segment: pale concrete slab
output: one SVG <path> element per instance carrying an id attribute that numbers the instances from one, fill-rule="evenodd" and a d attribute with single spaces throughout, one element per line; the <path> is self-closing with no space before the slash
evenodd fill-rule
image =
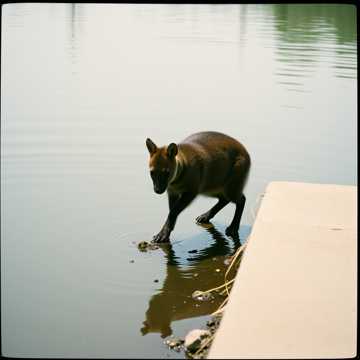
<path id="1" fill-rule="evenodd" d="M 357 278 L 357 186 L 348 186 L 279 182 L 273 182 L 268 185 L 247 245 L 224 316 L 213 343 L 208 358 L 349 358 L 356 356 Z"/>

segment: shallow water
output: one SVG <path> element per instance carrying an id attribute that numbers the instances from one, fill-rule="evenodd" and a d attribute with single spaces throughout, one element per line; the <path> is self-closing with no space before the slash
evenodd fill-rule
<path id="1" fill-rule="evenodd" d="M 168 351 L 162 341 L 172 333 L 180 337 L 193 328 L 202 326 L 221 301 L 199 303 L 190 299 L 193 290 L 210 288 L 222 283 L 225 256 L 232 253 L 239 244 L 223 234 L 233 215 L 234 206 L 229 205 L 214 218 L 214 228 L 206 229 L 195 224 L 193 219 L 215 203 L 209 198 L 199 198 L 179 217 L 170 245 L 152 252 L 140 253 L 135 243 L 149 240 L 160 228 L 167 214 L 166 197 L 154 194 L 147 168 L 148 156 L 144 141 L 149 136 L 159 145 L 180 141 L 191 133 L 202 130 L 218 130 L 239 139 L 249 150 L 253 163 L 246 191 L 247 200 L 240 233 L 242 243 L 251 230 L 258 198 L 270 180 L 282 180 L 345 184 L 357 184 L 356 129 L 357 64 L 356 8 L 348 5 L 176 5 L 9 4 L 2 8 L 1 145 L 1 225 L 2 347 L 4 355 L 43 357 L 182 357 L 179 353 Z"/>

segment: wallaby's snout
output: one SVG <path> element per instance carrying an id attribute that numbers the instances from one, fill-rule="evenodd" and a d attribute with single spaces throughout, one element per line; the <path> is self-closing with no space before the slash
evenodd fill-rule
<path id="1" fill-rule="evenodd" d="M 154 189 L 155 193 L 160 194 L 164 193 L 166 189 L 166 187 L 162 189 L 163 188 L 159 188 L 155 186 L 154 185 Z"/>
<path id="2" fill-rule="evenodd" d="M 153 183 L 155 193 L 160 194 L 164 193 L 166 190 L 168 186 L 169 178 L 169 171 L 165 170 L 163 171 L 151 170 L 150 173 Z"/>

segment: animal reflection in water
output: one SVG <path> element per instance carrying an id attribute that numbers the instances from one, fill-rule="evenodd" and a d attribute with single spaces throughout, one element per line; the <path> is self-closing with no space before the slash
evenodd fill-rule
<path id="1" fill-rule="evenodd" d="M 211 234 L 212 242 L 209 246 L 194 253 L 175 254 L 174 245 L 169 243 L 161 246 L 167 260 L 167 266 L 166 277 L 162 287 L 159 292 L 152 296 L 149 302 L 149 306 L 146 312 L 146 318 L 140 331 L 144 335 L 148 333 L 160 333 L 161 337 L 164 338 L 172 334 L 171 322 L 175 321 L 209 314 L 215 311 L 220 305 L 224 298 L 218 295 L 214 300 L 202 301 L 197 301 L 191 298 L 192 293 L 196 290 L 206 290 L 223 284 L 226 267 L 224 261 L 226 257 L 234 253 L 237 248 L 241 245 L 239 237 L 235 238 L 231 242 L 211 224 L 206 228 L 207 232 Z M 196 239 L 192 239 L 191 244 L 197 243 Z M 176 252 L 181 253 L 180 249 Z M 203 232 L 200 237 L 204 236 Z"/>

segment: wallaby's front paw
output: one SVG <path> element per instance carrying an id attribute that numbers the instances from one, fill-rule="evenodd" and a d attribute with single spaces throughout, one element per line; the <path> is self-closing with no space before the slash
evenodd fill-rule
<path id="1" fill-rule="evenodd" d="M 167 231 L 161 230 L 158 234 L 153 237 L 153 242 L 160 243 L 169 242 L 170 240 L 169 235 L 170 237 L 170 233 Z"/>

